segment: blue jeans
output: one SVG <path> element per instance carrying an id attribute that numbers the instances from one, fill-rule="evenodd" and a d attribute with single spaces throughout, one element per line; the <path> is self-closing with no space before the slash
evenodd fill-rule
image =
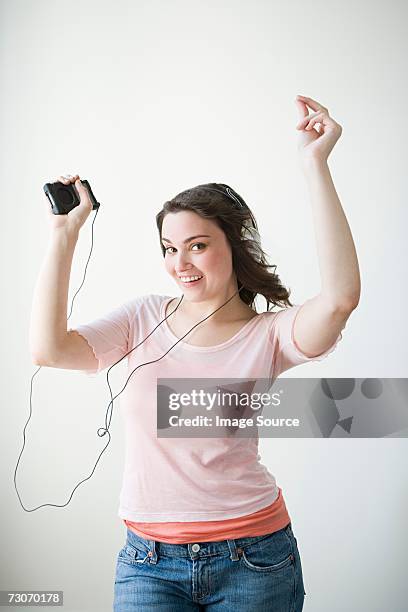
<path id="1" fill-rule="evenodd" d="M 148 612 L 159 610 L 163 612 L 177 612 L 206 610 L 213 612 L 230 612 L 234 610 L 245 612 L 301 612 L 305 595 L 300 557 L 295 536 L 290 522 L 285 528 L 266 535 L 211 542 L 201 542 L 185 544 L 171 544 L 141 538 L 127 528 L 127 541 L 117 556 L 113 612 Z"/>

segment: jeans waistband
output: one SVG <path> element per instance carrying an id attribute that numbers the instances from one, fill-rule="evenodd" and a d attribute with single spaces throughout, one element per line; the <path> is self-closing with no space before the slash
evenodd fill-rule
<path id="1" fill-rule="evenodd" d="M 233 560 L 238 559 L 238 554 L 240 549 L 244 549 L 248 546 L 261 541 L 266 538 L 270 537 L 271 533 L 258 536 L 224 540 L 212 542 L 200 542 L 181 544 L 173 544 L 152 540 L 147 540 L 136 534 L 127 527 L 127 543 L 136 547 L 141 545 L 149 550 L 148 555 L 151 561 L 155 562 L 158 555 L 163 554 L 175 557 L 185 557 L 193 559 L 217 555 L 228 552 Z M 290 535 L 292 535 L 291 522 L 283 529 Z"/>

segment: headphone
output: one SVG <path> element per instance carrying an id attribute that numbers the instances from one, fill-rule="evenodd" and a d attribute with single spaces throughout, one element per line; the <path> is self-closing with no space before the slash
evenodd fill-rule
<path id="1" fill-rule="evenodd" d="M 65 504 L 57 504 L 47 503 L 28 510 L 23 504 L 17 489 L 16 481 L 16 477 L 18 465 L 25 446 L 25 431 L 32 414 L 32 405 L 31 400 L 32 396 L 33 378 L 38 373 L 42 366 L 40 366 L 31 378 L 30 395 L 30 414 L 23 431 L 23 446 L 17 462 L 14 474 L 14 484 L 20 504 L 25 512 L 32 512 L 46 506 L 61 507 L 65 507 L 70 501 L 74 492 L 78 486 L 90 478 L 94 472 L 97 464 L 110 442 L 111 438 L 109 431 L 110 424 L 112 416 L 113 402 L 125 389 L 130 378 L 137 369 L 145 365 L 157 362 L 167 355 L 169 351 L 185 338 L 194 328 L 214 314 L 224 306 L 241 291 L 245 287 L 241 286 L 228 300 L 200 322 L 196 323 L 187 333 L 174 344 L 159 358 L 139 365 L 130 373 L 122 390 L 113 398 L 112 391 L 109 381 L 109 373 L 112 368 L 119 363 L 149 338 L 152 333 L 172 314 L 177 310 L 183 299 L 184 295 L 182 295 L 177 305 L 146 337 L 115 363 L 108 368 L 107 373 L 107 382 L 111 397 L 105 417 L 105 427 L 102 427 L 97 430 L 97 436 L 102 437 L 107 433 L 109 438 L 107 443 L 100 453 L 92 471 L 88 477 L 80 481 L 74 488 L 68 500 Z M 260 240 L 256 225 L 256 222 L 250 210 L 244 201 L 239 199 L 227 185 L 220 184 L 225 187 L 225 191 L 220 189 L 205 187 L 199 188 L 220 193 L 227 196 L 234 202 L 233 207 L 248 210 L 250 217 L 250 225 L 243 223 L 241 233 L 242 239 L 250 238 L 260 244 Z M 93 247 L 93 228 L 96 217 L 99 211 L 99 207 L 97 207 L 91 228 L 91 249 L 85 269 L 84 278 L 78 290 L 73 297 L 71 304 L 71 310 L 67 320 L 68 321 L 72 313 L 72 307 L 74 300 L 82 285 L 85 278 L 87 265 L 91 255 Z"/>
<path id="2" fill-rule="evenodd" d="M 234 207 L 243 209 L 247 210 L 250 216 L 249 220 L 249 224 L 245 222 L 242 224 L 241 235 L 241 239 L 250 239 L 256 242 L 260 247 L 260 237 L 255 219 L 252 214 L 249 208 L 243 200 L 238 199 L 237 195 L 232 192 L 231 188 L 226 185 L 222 185 L 227 189 L 224 191 L 215 188 L 203 187 L 199 188 L 220 193 L 229 197 L 235 202 Z M 258 261 L 260 261 L 260 257 L 258 255 Z"/>

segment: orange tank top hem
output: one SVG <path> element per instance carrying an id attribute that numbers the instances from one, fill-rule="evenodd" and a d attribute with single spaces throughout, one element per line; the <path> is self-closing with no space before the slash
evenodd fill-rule
<path id="1" fill-rule="evenodd" d="M 248 515 L 231 519 L 212 521 L 184 522 L 134 522 L 122 519 L 128 529 L 144 539 L 173 544 L 183 544 L 195 542 L 208 542 L 259 536 L 268 534 L 286 527 L 291 521 L 282 494 L 282 490 L 278 487 L 279 492 L 276 500 L 269 506 Z"/>

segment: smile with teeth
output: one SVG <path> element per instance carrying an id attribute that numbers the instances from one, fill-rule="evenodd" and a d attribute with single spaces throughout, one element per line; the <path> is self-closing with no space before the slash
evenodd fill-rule
<path id="1" fill-rule="evenodd" d="M 193 276 L 191 276 L 179 277 L 179 280 L 184 283 L 195 283 L 199 281 L 202 277 L 203 276 L 195 275 Z"/>

